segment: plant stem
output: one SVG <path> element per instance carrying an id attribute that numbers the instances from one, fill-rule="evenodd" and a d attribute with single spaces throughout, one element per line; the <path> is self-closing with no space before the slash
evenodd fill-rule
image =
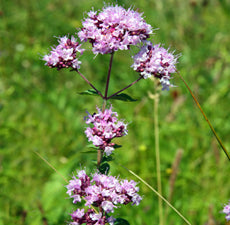
<path id="1" fill-rule="evenodd" d="M 156 163 L 157 181 L 157 186 L 159 194 L 162 195 L 161 177 L 160 164 L 160 157 L 159 140 L 159 132 L 158 115 L 159 95 L 158 93 L 157 93 L 155 93 L 154 104 L 154 121 L 155 139 L 155 145 Z M 163 203 L 161 198 L 159 196 L 158 200 L 159 216 L 159 224 L 162 225 L 164 224 L 163 211 Z"/>
<path id="2" fill-rule="evenodd" d="M 114 96 L 115 96 L 120 93 L 126 89 L 130 87 L 136 83 L 144 77 L 142 77 L 140 76 L 139 78 L 124 88 L 117 92 L 106 98 L 107 100 L 113 97 Z"/>
<path id="3" fill-rule="evenodd" d="M 98 89 L 97 91 L 97 89 L 94 85 L 89 82 L 91 81 L 87 81 L 89 80 L 82 74 L 77 70 L 75 70 L 88 84 L 99 94 L 103 99 L 104 97 Z"/>
<path id="4" fill-rule="evenodd" d="M 105 94 L 104 99 L 107 99 L 109 85 L 111 72 L 112 64 L 113 60 L 114 52 L 112 52 L 111 55 L 109 67 L 107 78 L 106 86 L 105 90 Z"/>
<path id="5" fill-rule="evenodd" d="M 107 99 L 107 97 L 109 85 L 110 78 L 112 65 L 113 60 L 114 52 L 112 52 L 111 55 L 109 67 L 108 72 L 107 78 L 105 92 L 105 96 L 103 97 L 102 95 L 103 101 L 102 112 L 104 112 L 106 107 Z M 103 153 L 101 149 L 98 149 L 97 154 L 97 168 L 99 169 L 102 159 L 103 155 Z"/>
<path id="6" fill-rule="evenodd" d="M 104 99 L 103 102 L 102 108 L 102 112 L 104 112 L 106 107 L 107 100 Z"/>
<path id="7" fill-rule="evenodd" d="M 228 152 L 224 146 L 222 142 L 219 137 L 215 131 L 215 130 L 205 114 L 200 105 L 198 101 L 188 85 L 178 71 L 177 72 L 177 73 L 182 81 L 183 81 L 193 98 L 197 106 L 201 112 L 208 124 L 214 135 L 224 152 L 229 160 L 230 160 L 230 156 Z"/>
<path id="8" fill-rule="evenodd" d="M 102 154 L 103 154 L 101 149 L 98 149 L 97 152 L 97 168 L 99 169 L 102 159 Z"/>

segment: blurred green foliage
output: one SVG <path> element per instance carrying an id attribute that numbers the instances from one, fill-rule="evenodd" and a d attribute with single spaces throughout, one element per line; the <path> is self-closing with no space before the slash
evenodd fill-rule
<path id="1" fill-rule="evenodd" d="M 53 225 L 65 224 L 70 218 L 69 214 L 75 209 L 70 199 L 67 199 L 65 186 L 66 182 L 41 159 L 33 152 L 38 152 L 68 180 L 74 171 L 86 167 L 89 173 L 95 168 L 91 160 L 96 160 L 96 154 L 86 154 L 88 144 L 84 132 L 84 118 L 87 110 L 92 113 L 97 105 L 103 104 L 98 97 L 82 96 L 77 94 L 90 88 L 77 74 L 64 70 L 58 71 L 45 67 L 41 59 L 57 41 L 55 37 L 77 33 L 76 27 L 80 27 L 84 12 L 92 8 L 99 9 L 103 6 L 103 1 L 52 0 L 0 0 L 0 187 L 0 225 L 7 224 Z M 153 38 L 156 43 L 160 42 L 174 50 L 176 54 L 182 53 L 177 67 L 198 98 L 206 113 L 226 147 L 230 151 L 229 135 L 230 127 L 230 25 L 230 5 L 228 0 L 190 0 L 186 1 L 172 0 L 155 1 L 151 0 L 117 0 L 116 2 L 127 8 L 132 6 L 145 14 L 147 22 L 159 29 L 154 32 Z M 219 213 L 230 198 L 229 180 L 230 164 L 214 138 L 209 128 L 181 80 L 176 75 L 172 81 L 177 87 L 161 94 L 159 107 L 161 164 L 163 195 L 167 197 L 169 193 L 169 181 L 177 149 L 184 149 L 175 184 L 171 203 L 193 224 L 204 224 L 213 217 L 217 224 L 224 224 L 224 215 Z M 116 100 L 111 101 L 119 116 L 129 122 L 129 135 L 118 141 L 123 147 L 116 150 L 115 159 L 111 164 L 111 175 L 120 175 L 121 178 L 136 179 L 119 165 L 124 165 L 135 172 L 156 188 L 156 173 L 154 143 L 153 102 L 148 96 L 148 92 L 154 93 L 153 82 L 147 79 L 125 91 L 138 102 L 123 102 Z M 116 211 L 116 216 L 124 218 L 132 224 L 159 224 L 157 196 L 148 189 L 144 184 L 140 183 L 140 192 L 144 198 L 139 207 L 126 206 Z M 130 69 L 131 59 L 129 52 L 120 52 L 115 54 L 110 89 L 111 94 L 135 80 L 138 75 Z M 83 56 L 81 71 L 99 89 L 103 91 L 108 67 L 109 56 L 99 56 L 95 58 L 88 52 Z M 179 225 L 185 223 L 171 210 L 164 204 L 165 224 Z"/>

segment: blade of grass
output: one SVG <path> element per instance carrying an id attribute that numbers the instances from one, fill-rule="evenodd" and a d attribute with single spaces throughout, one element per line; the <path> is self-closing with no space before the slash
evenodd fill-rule
<path id="1" fill-rule="evenodd" d="M 43 157 L 37 152 L 36 151 L 32 151 L 36 154 L 38 154 L 36 155 L 40 158 L 50 167 L 57 173 L 61 176 L 66 183 L 69 183 L 61 173 L 57 170 Z M 90 208 L 94 209 L 94 211 L 98 214 L 99 213 L 95 208 L 95 207 L 91 205 Z M 83 196 L 82 198 L 85 200 L 85 199 Z"/>
<path id="2" fill-rule="evenodd" d="M 178 210 L 174 207 L 161 195 L 151 186 L 145 181 L 140 177 L 132 171 L 125 167 L 121 165 L 124 169 L 125 169 L 130 173 L 133 175 L 143 183 L 149 188 L 159 197 L 171 208 L 187 223 L 185 224 L 191 225 L 191 224 Z"/>
<path id="3" fill-rule="evenodd" d="M 149 92 L 148 94 L 150 99 L 151 98 L 154 102 L 154 124 L 155 142 L 155 148 L 156 164 L 157 182 L 157 189 L 160 195 L 162 195 L 161 175 L 160 165 L 161 166 L 160 159 L 160 155 L 159 136 L 159 131 L 158 112 L 158 108 L 160 97 L 159 93 L 157 93 L 157 89 L 156 82 L 154 82 L 155 84 L 155 93 L 154 95 Z M 159 218 L 159 225 L 164 225 L 163 207 L 163 203 L 161 198 L 159 196 L 158 200 Z"/>
<path id="4" fill-rule="evenodd" d="M 198 101 L 195 96 L 186 82 L 177 70 L 177 73 L 189 91 L 195 102 L 197 106 L 201 112 L 208 124 L 214 135 L 224 152 L 229 160 L 230 160 L 230 156 L 228 152 L 224 146 L 222 142 L 216 132 L 212 125 L 208 119 L 206 115 L 200 105 Z"/>
<path id="5" fill-rule="evenodd" d="M 57 170 L 43 157 L 37 152 L 36 151 L 32 151 L 36 154 L 38 154 L 36 155 L 40 158 L 50 167 L 57 173 L 61 176 L 59 177 L 62 177 L 65 182 L 68 183 L 68 182 L 62 174 Z"/>

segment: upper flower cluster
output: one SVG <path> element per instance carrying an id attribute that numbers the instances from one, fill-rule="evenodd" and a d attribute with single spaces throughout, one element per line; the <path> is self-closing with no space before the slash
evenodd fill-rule
<path id="1" fill-rule="evenodd" d="M 229 204 L 225 205 L 224 210 L 223 208 L 223 213 L 227 214 L 226 215 L 226 217 L 225 217 L 227 221 L 230 221 L 230 201 Z"/>
<path id="2" fill-rule="evenodd" d="M 123 180 L 119 180 L 115 177 L 97 173 L 93 174 L 91 179 L 84 170 L 78 172 L 77 176 L 73 176 L 73 178 L 66 187 L 68 188 L 67 193 L 73 199 L 73 203 L 81 202 L 82 198 L 86 201 L 85 206 L 91 206 L 98 207 L 104 210 L 98 214 L 92 211 L 85 213 L 84 214 L 84 210 L 79 210 L 79 209 L 72 214 L 72 219 L 79 224 L 85 223 L 86 218 L 94 221 L 99 223 L 96 224 L 106 224 L 103 222 L 112 222 L 113 221 L 112 217 L 106 219 L 104 214 L 114 212 L 114 208 L 117 208 L 117 204 L 123 204 L 125 205 L 131 202 L 134 206 L 134 204 L 138 206 L 142 198 L 136 193 L 140 190 L 139 189 L 134 181 Z M 101 223 L 98 222 L 100 219 Z"/>
<path id="3" fill-rule="evenodd" d="M 170 86 L 172 86 L 169 81 L 171 78 L 171 74 L 176 72 L 176 68 L 175 65 L 177 62 L 178 56 L 175 56 L 167 50 L 159 45 L 160 44 L 154 45 L 149 41 L 145 41 L 139 52 L 133 57 L 134 61 L 133 65 L 132 66 L 135 71 L 139 72 L 141 76 L 145 79 L 151 77 L 152 75 L 157 78 L 159 78 L 163 88 L 168 90 Z"/>
<path id="4" fill-rule="evenodd" d="M 52 50 L 49 54 L 44 56 L 43 59 L 49 67 L 53 68 L 55 67 L 58 69 L 66 68 L 70 67 L 75 69 L 79 69 L 80 67 L 81 62 L 79 61 L 77 57 L 77 53 L 83 54 L 84 49 L 81 49 L 81 46 L 72 35 L 71 39 L 70 39 L 66 36 L 63 37 L 60 37 L 58 41 L 59 45 L 55 47 L 57 48 L 52 48 Z"/>
<path id="5" fill-rule="evenodd" d="M 89 141 L 92 141 L 95 146 L 98 147 L 105 152 L 107 156 L 111 154 L 114 149 L 114 143 L 111 143 L 111 140 L 116 137 L 121 137 L 127 135 L 127 124 L 126 124 L 122 121 L 118 121 L 117 117 L 117 113 L 112 111 L 112 107 L 111 105 L 110 109 L 105 109 L 103 113 L 99 108 L 97 108 L 98 112 L 97 114 L 95 113 L 92 115 L 88 114 L 88 116 L 86 122 L 88 124 L 92 124 L 93 126 L 92 128 L 88 127 L 85 132 L 87 137 Z"/>
<path id="6" fill-rule="evenodd" d="M 82 22 L 83 26 L 81 30 L 78 34 L 79 38 L 83 41 L 89 40 L 93 47 L 93 51 L 96 55 L 97 53 L 106 54 L 111 53 L 118 50 L 127 50 L 130 45 L 135 45 L 148 38 L 152 31 L 151 25 L 147 24 L 143 18 L 141 14 L 129 8 L 128 11 L 122 7 L 117 5 L 113 6 L 112 5 L 104 8 L 98 13 L 94 11 L 90 11 L 87 18 Z"/>

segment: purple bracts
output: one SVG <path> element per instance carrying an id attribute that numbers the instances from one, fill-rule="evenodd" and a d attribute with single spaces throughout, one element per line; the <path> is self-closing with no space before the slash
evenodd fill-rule
<path id="1" fill-rule="evenodd" d="M 171 74 L 176 72 L 176 68 L 175 65 L 177 62 L 178 56 L 175 56 L 167 50 L 159 45 L 160 44 L 154 45 L 149 41 L 145 41 L 139 52 L 133 57 L 134 62 L 132 66 L 135 71 L 139 72 L 141 76 L 145 79 L 146 79 L 152 76 L 159 78 L 162 85 L 163 89 L 169 90 L 169 86 L 174 86 L 170 84 Z"/>
<path id="2" fill-rule="evenodd" d="M 78 54 L 82 54 L 84 50 L 85 49 L 81 49 L 81 46 L 72 35 L 71 39 L 70 39 L 66 36 L 62 37 L 60 37 L 58 41 L 59 45 L 55 47 L 57 48 L 52 48 L 50 54 L 44 56 L 42 60 L 46 61 L 46 65 L 52 68 L 56 67 L 59 70 L 63 68 L 67 68 L 69 67 L 75 69 L 79 69 L 81 63 L 78 59 L 77 53 Z"/>
<path id="3" fill-rule="evenodd" d="M 112 111 L 112 107 L 111 105 L 110 109 L 105 109 L 104 113 L 98 108 L 97 107 L 98 113 L 94 113 L 93 115 L 88 114 L 88 116 L 86 119 L 86 123 L 88 124 L 92 124 L 92 126 L 87 128 L 86 129 L 85 133 L 89 141 L 93 142 L 93 146 L 94 145 L 104 151 L 108 157 L 111 154 L 114 149 L 115 144 L 111 142 L 112 139 L 117 137 L 121 137 L 127 135 L 128 131 L 127 128 L 127 124 L 126 124 L 122 121 L 118 121 L 117 117 L 117 113 Z"/>
<path id="4" fill-rule="evenodd" d="M 73 176 L 73 178 L 66 187 L 67 187 L 67 194 L 73 199 L 73 203 L 81 202 L 82 198 L 86 201 L 85 206 L 89 206 L 93 205 L 95 207 L 102 208 L 104 213 L 110 213 L 114 212 L 114 208 L 118 208 L 118 205 L 131 203 L 134 205 L 138 205 L 142 199 L 138 194 L 139 189 L 136 182 L 132 180 L 131 181 L 125 180 L 121 180 L 116 177 L 112 176 L 108 176 L 103 174 L 96 173 L 89 177 L 84 170 L 78 172 L 77 176 Z M 79 209 L 71 214 L 73 220 L 79 224 L 85 223 L 88 217 L 88 220 L 97 222 L 100 224 L 104 224 L 110 221 L 111 223 L 115 220 L 111 217 L 106 219 L 102 213 L 96 214 L 93 209 L 89 209 L 85 214 L 84 209 L 81 210 Z M 72 224 L 77 224 L 75 223 L 69 223 Z"/>
<path id="5" fill-rule="evenodd" d="M 128 50 L 130 45 L 135 45 L 148 38 L 152 31 L 151 25 L 147 24 L 143 18 L 142 19 L 142 14 L 135 11 L 130 8 L 127 10 L 120 6 L 116 5 L 115 6 L 111 5 L 103 8 L 99 13 L 92 10 L 88 13 L 88 17 L 82 23 L 83 27 L 78 34 L 79 38 L 83 41 L 89 41 L 92 45 L 94 54 L 106 54 L 111 53 L 118 50 Z"/>
<path id="6" fill-rule="evenodd" d="M 227 221 L 230 221 L 230 201 L 228 205 L 227 203 L 224 207 L 223 211 L 222 212 L 226 214 L 226 217 L 225 217 Z"/>

